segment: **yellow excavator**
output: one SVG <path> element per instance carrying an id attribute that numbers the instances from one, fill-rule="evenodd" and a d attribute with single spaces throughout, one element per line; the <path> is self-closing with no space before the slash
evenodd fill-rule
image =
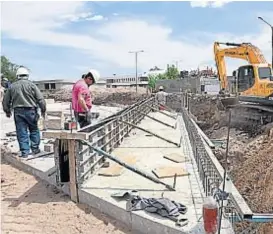
<path id="1" fill-rule="evenodd" d="M 273 83 L 272 68 L 258 48 L 250 43 L 228 43 L 214 42 L 214 50 L 215 60 L 219 78 L 222 98 L 222 102 L 225 106 L 229 105 L 232 106 L 236 104 L 236 106 L 244 107 L 246 109 L 251 109 L 252 113 L 259 113 L 258 118 L 262 119 L 270 117 L 269 123 L 273 121 Z M 247 60 L 249 65 L 240 66 L 236 71 L 233 71 L 232 77 L 228 78 L 226 68 L 225 57 Z M 249 112 L 245 115 L 252 115 Z"/>

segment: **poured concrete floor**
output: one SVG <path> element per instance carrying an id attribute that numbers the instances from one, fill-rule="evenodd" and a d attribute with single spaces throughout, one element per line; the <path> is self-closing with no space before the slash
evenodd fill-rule
<path id="1" fill-rule="evenodd" d="M 177 123 L 177 128 L 173 129 L 146 117 L 138 126 L 139 126 L 164 137 L 172 141 L 179 143 L 182 135 L 181 143 L 181 148 L 160 139 L 154 136 L 147 136 L 147 133 L 137 129 L 131 131 L 130 137 L 124 139 L 120 146 L 112 152 L 113 155 L 120 153 L 136 157 L 137 159 L 135 166 L 148 173 L 153 176 L 152 171 L 155 167 L 167 166 L 182 167 L 190 173 L 188 176 L 177 177 L 176 186 L 176 191 L 168 191 L 164 185 L 157 184 L 131 171 L 124 169 L 123 173 L 119 176 L 111 177 L 96 175 L 89 179 L 82 187 L 83 190 L 125 209 L 126 205 L 126 201 L 117 201 L 111 197 L 113 193 L 126 190 L 135 190 L 139 191 L 139 195 L 148 198 L 160 198 L 162 195 L 175 201 L 181 203 L 187 207 L 188 211 L 185 216 L 189 219 L 189 224 L 181 229 L 185 232 L 193 229 L 202 215 L 201 207 L 203 203 L 201 185 L 193 161 L 193 157 L 186 129 L 183 121 L 180 117 L 175 120 L 158 112 L 148 114 L 157 119 L 165 122 L 173 126 Z M 142 211 L 135 212 L 147 218 L 175 228 L 174 222 L 170 220 L 162 218 L 158 216 L 149 214 Z M 173 153 L 184 155 L 188 160 L 187 162 L 177 163 L 164 158 L 163 156 Z M 167 184 L 173 185 L 174 178 L 160 179 Z"/>

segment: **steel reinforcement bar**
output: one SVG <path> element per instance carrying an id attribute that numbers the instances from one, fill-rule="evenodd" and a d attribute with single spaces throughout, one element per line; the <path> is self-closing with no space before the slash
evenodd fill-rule
<path id="1" fill-rule="evenodd" d="M 149 108 L 146 107 L 147 104 L 152 106 L 153 102 L 153 99 L 147 99 L 149 100 L 142 101 L 134 105 L 129 107 L 117 114 L 108 118 L 109 122 L 105 122 L 105 120 L 95 126 L 92 126 L 91 131 L 87 133 L 88 139 L 87 139 L 92 145 L 88 146 L 78 143 L 79 147 L 79 151 L 76 163 L 77 167 L 77 180 L 78 184 L 82 184 L 92 176 L 96 170 L 100 168 L 105 161 L 105 157 L 92 149 L 93 148 L 89 146 L 97 147 L 105 152 L 110 153 L 114 150 L 113 149 L 119 146 L 123 140 L 129 133 L 133 128 L 133 127 L 123 123 L 122 121 L 126 121 L 136 125 L 145 117 L 141 112 L 146 114 L 150 112 Z"/>
<path id="2" fill-rule="evenodd" d="M 100 168 L 101 168 L 105 161 L 105 157 L 92 149 L 95 147 L 100 148 L 103 152 L 111 153 L 113 149 L 119 146 L 124 139 L 134 127 L 124 123 L 127 122 L 133 125 L 137 125 L 151 110 L 150 106 L 154 106 L 154 98 L 150 98 L 138 102 L 120 111 L 115 114 L 104 119 L 95 125 L 91 125 L 77 131 L 72 132 L 68 131 L 48 131 L 43 133 L 43 137 L 48 138 L 56 138 L 54 149 L 55 155 L 56 181 L 58 185 L 71 181 L 71 176 L 74 171 L 75 183 L 78 189 L 86 181 Z M 81 140 L 89 141 L 90 145 L 85 145 L 81 143 Z M 71 169 L 71 160 L 76 161 L 74 168 Z M 74 145 L 71 149 L 71 141 Z M 69 155 L 73 153 L 70 160 Z"/>
<path id="3" fill-rule="evenodd" d="M 223 182 L 224 178 L 224 169 L 214 154 L 213 150 L 207 143 L 200 133 L 200 130 L 194 122 L 190 110 L 190 96 L 187 94 L 181 94 L 180 92 L 180 97 L 178 102 L 177 97 L 175 103 L 169 102 L 172 106 L 172 108 L 178 109 L 178 105 L 180 105 L 180 111 L 182 115 L 187 131 L 189 135 L 190 141 L 194 156 L 198 169 L 199 176 L 202 182 L 203 186 L 206 196 L 213 196 L 219 192 L 221 188 L 220 186 Z M 247 221 L 252 222 L 273 222 L 273 215 L 271 214 L 264 215 L 262 218 L 260 218 L 261 214 L 257 214 L 253 213 L 246 202 L 228 176 L 226 180 L 226 185 L 229 189 L 229 195 L 227 198 L 226 204 L 223 208 L 224 213 L 224 217 L 230 220 L 234 227 L 237 222 Z M 256 225 L 248 227 L 251 229 L 256 229 Z M 256 233 L 255 230 L 248 233 Z"/>

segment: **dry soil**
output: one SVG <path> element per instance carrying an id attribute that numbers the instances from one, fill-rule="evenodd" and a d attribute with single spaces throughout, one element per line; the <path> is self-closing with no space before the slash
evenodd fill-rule
<path id="1" fill-rule="evenodd" d="M 127 233 L 125 234 L 133 233 L 123 225 L 102 214 L 98 211 L 84 205 L 78 205 L 72 202 L 69 197 L 60 192 L 54 187 L 44 182 L 38 180 L 32 176 L 21 171 L 13 167 L 2 160 L 1 165 L 1 219 L 2 223 L 1 228 L 1 233 L 6 234 L 33 234 L 52 234 L 56 233 L 61 234 L 65 233 L 70 234 L 84 233 L 93 234 L 93 233 L 100 234 L 110 233 L 116 234 Z"/>

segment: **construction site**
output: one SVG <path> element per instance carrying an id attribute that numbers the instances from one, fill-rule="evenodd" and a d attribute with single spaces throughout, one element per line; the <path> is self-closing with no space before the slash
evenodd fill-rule
<path id="1" fill-rule="evenodd" d="M 220 92 L 216 94 L 207 93 L 200 82 L 192 82 L 199 75 L 169 79 L 157 80 L 153 92 L 136 84 L 135 88 L 123 88 L 89 87 L 92 97 L 92 123 L 82 128 L 69 126 L 74 118 L 71 101 L 72 87 L 61 89 L 55 92 L 43 93 L 46 104 L 46 117 L 39 119 L 42 154 L 24 159 L 19 157 L 19 148 L 14 120 L 7 117 L 1 106 L 1 206 L 2 233 L 8 234 L 17 233 L 56 233 L 171 234 L 221 234 L 273 234 L 273 81 L 272 64 L 268 63 L 259 48 L 250 43 L 214 42 L 212 47 L 217 73 L 213 79 L 219 81 Z M 225 61 L 227 57 L 245 60 L 247 64 L 240 67 L 233 72 L 232 76 L 228 76 Z M 166 89 L 164 105 L 157 100 L 158 86 Z"/>
<path id="2" fill-rule="evenodd" d="M 26 223 L 11 212 L 24 212 L 24 203 L 38 208 L 42 212 L 44 203 L 52 203 L 53 207 L 47 207 L 47 215 L 52 214 L 54 220 L 50 220 L 51 228 L 37 227 L 45 233 L 56 232 L 55 220 L 64 221 L 56 212 L 55 206 L 60 210 L 64 200 L 70 199 L 81 206 L 85 213 L 78 207 L 68 207 L 71 212 L 65 214 L 65 219 L 74 220 L 72 224 L 66 224 L 76 233 L 86 233 L 87 228 L 76 221 L 82 215 L 96 214 L 92 219 L 100 220 L 90 229 L 102 233 L 204 233 L 202 218 L 202 208 L 205 197 L 215 194 L 223 183 L 228 131 L 230 126 L 228 162 L 226 184 L 229 194 L 223 212 L 221 233 L 272 233 L 272 220 L 272 146 L 273 136 L 271 123 L 261 126 L 257 135 L 252 132 L 253 125 L 246 129 L 241 129 L 237 124 L 229 125 L 228 112 L 216 96 L 192 94 L 172 94 L 168 96 L 165 111 L 158 111 L 154 97 L 140 90 L 138 94 L 131 92 L 117 93 L 110 106 L 94 106 L 94 113 L 100 113 L 99 117 L 95 115 L 93 124 L 85 129 L 69 131 L 61 129 L 63 117 L 70 114 L 69 102 L 61 102 L 60 95 L 58 103 L 53 99 L 47 99 L 48 107 L 47 129 L 41 132 L 43 139 L 42 144 L 46 153 L 41 157 L 24 160 L 17 159 L 18 149 L 14 124 L 1 115 L 2 125 L 1 135 L 2 149 L 2 203 L 5 209 L 2 213 L 2 230 L 6 233 L 33 232 L 37 233 L 30 223 Z M 129 196 L 139 196 L 145 198 L 169 198 L 185 207 L 178 216 L 163 217 L 146 212 L 144 208 L 139 211 L 128 210 Z M 38 182 L 28 189 L 21 188 L 22 194 L 16 191 L 17 181 L 10 181 L 9 168 L 11 164 L 14 172 L 18 176 L 17 168 L 34 176 Z M 121 102 L 127 94 L 132 97 L 130 106 L 127 98 L 125 103 Z M 24 174 L 17 179 L 28 180 L 29 175 Z M 67 229 L 58 224 L 62 232 Z M 84 218 L 86 223 L 89 219 Z"/>

